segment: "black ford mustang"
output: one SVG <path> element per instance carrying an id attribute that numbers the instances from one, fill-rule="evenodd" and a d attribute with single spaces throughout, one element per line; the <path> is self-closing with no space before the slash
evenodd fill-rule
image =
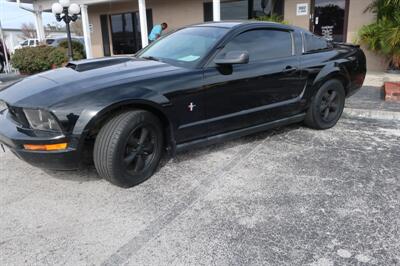
<path id="1" fill-rule="evenodd" d="M 366 62 L 364 54 L 357 46 L 339 43 L 331 43 L 302 29 L 274 23 L 256 22 L 221 22 L 191 26 L 176 31 L 151 44 L 132 57 L 116 57 L 72 62 L 63 68 L 46 72 L 26 78 L 0 92 L 0 142 L 6 145 L 20 158 L 39 167 L 64 170 L 77 168 L 88 159 L 93 161 L 99 174 L 114 184 L 129 187 L 144 181 L 155 172 L 164 148 L 173 155 L 176 151 L 245 135 L 290 123 L 303 122 L 314 129 L 326 129 L 335 125 L 342 114 L 346 97 L 351 95 L 362 86 L 366 72 Z"/>

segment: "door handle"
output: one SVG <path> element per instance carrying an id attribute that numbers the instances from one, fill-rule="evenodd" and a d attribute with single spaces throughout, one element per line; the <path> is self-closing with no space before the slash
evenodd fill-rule
<path id="1" fill-rule="evenodd" d="M 283 70 L 282 72 L 285 73 L 292 73 L 297 71 L 297 68 L 296 68 L 292 66 L 286 66 Z"/>

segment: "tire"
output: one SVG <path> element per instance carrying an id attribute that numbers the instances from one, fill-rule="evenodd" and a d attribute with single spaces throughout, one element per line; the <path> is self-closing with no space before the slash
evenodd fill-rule
<path id="1" fill-rule="evenodd" d="M 310 127 L 316 129 L 328 129 L 336 125 L 342 114 L 344 108 L 345 100 L 345 91 L 342 83 L 339 80 L 333 79 L 324 83 L 313 98 L 310 106 L 307 112 L 305 119 L 305 124 Z"/>
<path id="2" fill-rule="evenodd" d="M 134 110 L 117 115 L 107 122 L 101 129 L 95 141 L 93 156 L 95 166 L 100 176 L 112 183 L 121 187 L 132 187 L 146 180 L 153 175 L 158 165 L 162 155 L 163 141 L 163 137 L 161 124 L 158 118 L 149 112 L 141 110 Z"/>

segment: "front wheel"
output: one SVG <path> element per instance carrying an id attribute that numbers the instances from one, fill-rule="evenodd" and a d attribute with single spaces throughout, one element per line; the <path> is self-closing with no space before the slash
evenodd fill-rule
<path id="1" fill-rule="evenodd" d="M 333 127 L 337 123 L 341 116 L 344 108 L 345 100 L 345 92 L 344 88 L 342 84 L 339 80 L 334 79 L 326 82 L 322 85 L 318 91 L 313 99 L 309 108 L 307 112 L 305 120 L 305 124 L 310 127 L 316 129 L 327 129 Z"/>
<path id="2" fill-rule="evenodd" d="M 131 187 L 144 181 L 150 177 L 155 171 L 159 163 L 162 154 L 163 142 L 163 137 L 161 124 L 158 118 L 149 112 L 141 110 L 134 110 L 117 115 L 107 122 L 101 129 L 96 139 L 94 149 L 94 163 L 99 175 L 112 183 L 122 187 Z"/>

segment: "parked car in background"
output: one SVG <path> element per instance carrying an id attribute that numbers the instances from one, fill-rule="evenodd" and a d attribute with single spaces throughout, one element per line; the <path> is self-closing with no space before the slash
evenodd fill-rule
<path id="1" fill-rule="evenodd" d="M 41 43 L 37 40 L 39 39 L 28 39 L 23 41 L 13 49 L 20 49 L 26 47 L 35 47 L 39 45 Z M 57 47 L 58 47 L 60 43 L 67 40 L 67 38 L 65 37 L 55 37 L 53 38 L 48 38 L 45 40 L 45 44 L 50 46 Z M 83 46 L 84 44 L 84 38 L 82 37 L 79 36 L 75 37 L 71 37 L 72 41 L 80 42 Z"/>
<path id="2" fill-rule="evenodd" d="M 21 41 L 15 48 L 14 46 L 14 50 L 19 49 L 26 47 L 35 47 L 39 45 L 39 43 L 38 39 L 27 39 L 23 41 Z"/>
<path id="3" fill-rule="evenodd" d="M 169 151 L 171 155 L 180 150 L 189 149 L 289 124 L 303 122 L 313 129 L 327 129 L 333 127 L 341 116 L 346 99 L 361 88 L 366 74 L 366 58 L 359 46 L 340 43 L 332 43 L 303 29 L 277 23 L 248 21 L 208 23 L 183 28 L 161 38 L 149 45 L 132 57 L 116 57 L 70 62 L 66 67 L 25 78 L 0 92 L 0 141 L 9 147 L 20 158 L 39 167 L 64 170 L 78 168 L 86 158 L 92 160 L 100 176 L 119 186 L 128 187 L 138 184 L 151 176 L 158 167 L 163 150 Z"/>
<path id="4" fill-rule="evenodd" d="M 3 43 L 1 39 L 0 40 L 0 72 L 1 74 L 4 70 L 4 68 L 6 64 L 6 57 L 7 55 L 7 59 L 10 60 L 10 54 L 7 48 L 8 47 L 3 47 Z M 6 51 L 6 55 L 4 54 L 4 50 Z"/>
<path id="5" fill-rule="evenodd" d="M 59 37 L 55 38 L 50 38 L 46 39 L 46 44 L 54 47 L 58 47 L 60 43 L 67 40 L 67 38 L 65 37 Z M 80 42 L 83 46 L 85 44 L 84 42 L 84 38 L 82 37 L 71 37 L 72 41 Z"/>

